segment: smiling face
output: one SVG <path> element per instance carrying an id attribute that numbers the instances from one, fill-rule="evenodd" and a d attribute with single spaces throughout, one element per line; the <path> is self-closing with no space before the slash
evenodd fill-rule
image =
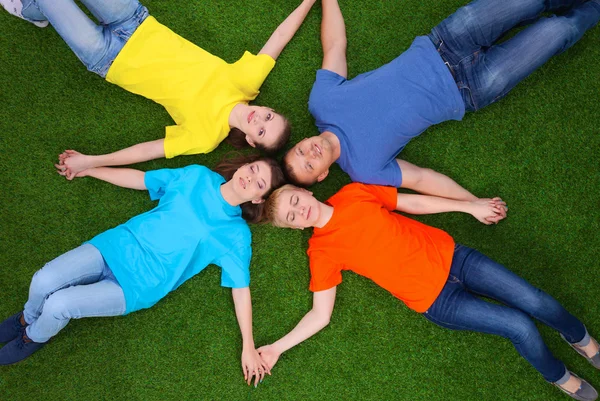
<path id="1" fill-rule="evenodd" d="M 325 138 L 321 136 L 313 136 L 315 137 L 306 138 L 297 144 L 285 155 L 284 160 L 287 169 L 293 173 L 289 175 L 296 179 L 298 184 L 306 186 L 322 181 L 327 175 L 330 167 L 335 160 L 332 147 L 329 141 Z"/>
<path id="2" fill-rule="evenodd" d="M 278 195 L 275 207 L 275 222 L 277 226 L 290 228 L 301 229 L 315 226 L 321 215 L 321 204 L 317 199 L 312 196 L 312 193 L 304 189 L 297 188 L 290 186 L 292 188 L 282 190 Z"/>
<path id="3" fill-rule="evenodd" d="M 272 173 L 271 169 L 267 163 L 263 161 L 257 161 L 245 165 L 239 168 L 234 174 L 231 180 L 233 184 L 233 189 L 238 196 L 245 201 L 251 201 L 254 203 L 261 203 L 265 194 L 270 190 L 272 179 Z"/>
<path id="4" fill-rule="evenodd" d="M 263 149 L 272 149 L 278 141 L 278 140 L 283 133 L 285 128 L 285 120 L 281 115 L 266 107 L 256 106 L 247 106 L 244 110 L 243 120 L 241 129 L 246 135 L 246 141 L 252 146 L 260 145 Z"/>

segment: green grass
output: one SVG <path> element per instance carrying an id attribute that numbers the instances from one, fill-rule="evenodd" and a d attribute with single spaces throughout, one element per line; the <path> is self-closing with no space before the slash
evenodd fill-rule
<path id="1" fill-rule="evenodd" d="M 566 396 L 546 383 L 506 340 L 488 335 L 444 330 L 426 321 L 376 285 L 353 274 L 345 274 L 330 327 L 283 355 L 274 371 L 257 390 L 242 382 L 240 364 L 241 341 L 229 291 L 219 286 L 219 269 L 210 267 L 152 308 L 124 317 L 73 321 L 42 351 L 20 364 L 0 368 L 0 400 L 156 400 L 160 399 L 253 400 L 566 400 Z M 450 214 L 417 218 L 451 233 L 458 242 L 475 247 L 552 294 L 600 337 L 598 276 L 600 163 L 599 121 L 600 111 L 600 28 L 594 28 L 571 50 L 557 57 L 518 86 L 506 99 L 460 121 L 435 126 L 410 144 L 401 155 L 410 162 L 440 170 L 480 196 L 502 196 L 510 205 L 510 217 L 497 226 L 485 227 L 467 215 Z M 87 178 L 67 182 L 55 173 L 52 164 L 65 147 L 96 155 L 162 137 L 171 119 L 161 106 L 126 92 L 86 71 L 52 28 L 40 30 L 3 12 L 0 16 L 0 126 L 2 207 L 0 237 L 0 316 L 8 316 L 24 306 L 31 277 L 44 263 L 104 231 L 154 206 L 145 193 L 122 189 Z M 253 228 L 252 286 L 256 345 L 272 342 L 289 331 L 311 306 L 305 248 L 310 233 L 259 226 Z M 246 49 L 256 53 L 279 23 L 299 1 L 147 1 L 151 14 L 178 33 L 228 61 L 235 61 Z M 417 35 L 423 34 L 466 1 L 451 0 L 359 1 L 340 0 L 348 31 L 349 76 L 378 67 L 406 49 Z M 319 38 L 320 8 L 317 4 L 267 80 L 257 103 L 273 106 L 288 116 L 294 127 L 293 142 L 316 133 L 305 103 L 322 56 Z M 600 388 L 600 374 L 565 345 L 554 330 L 539 326 L 549 347 L 567 366 Z M 138 166 L 142 169 L 178 167 L 193 163 L 213 166 L 230 148 L 224 144 L 211 154 L 148 162 Z M 313 189 L 320 199 L 330 196 L 350 180 L 336 166 L 327 180 Z"/>

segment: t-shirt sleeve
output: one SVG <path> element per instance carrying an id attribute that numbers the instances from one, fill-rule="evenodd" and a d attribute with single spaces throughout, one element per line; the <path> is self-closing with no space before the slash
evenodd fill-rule
<path id="1" fill-rule="evenodd" d="M 311 114 L 318 122 L 321 118 L 319 112 L 328 102 L 328 93 L 332 88 L 338 86 L 347 80 L 345 78 L 334 72 L 327 70 L 321 69 L 316 72 L 316 78 L 310 93 L 308 107 Z"/>
<path id="2" fill-rule="evenodd" d="M 181 178 L 184 174 L 184 169 L 180 168 L 181 169 L 164 169 L 149 171 L 145 173 L 144 178 L 145 185 L 152 200 L 158 200 L 163 196 L 170 185 Z"/>
<path id="3" fill-rule="evenodd" d="M 237 77 L 237 81 L 244 85 L 248 95 L 254 93 L 258 94 L 260 88 L 275 65 L 275 61 L 271 56 L 264 54 L 254 55 L 246 51 L 242 57 L 232 65 L 233 71 Z"/>
<path id="4" fill-rule="evenodd" d="M 402 183 L 402 172 L 395 158 L 380 169 L 375 172 L 365 169 L 361 169 L 357 166 L 349 173 L 352 181 L 368 184 L 388 186 L 399 188 Z"/>
<path id="5" fill-rule="evenodd" d="M 323 256 L 321 252 L 310 252 L 309 248 L 309 259 L 311 275 L 309 290 L 313 292 L 323 291 L 334 287 L 340 284 L 342 281 L 341 267 L 327 258 Z"/>
<path id="6" fill-rule="evenodd" d="M 381 203 L 383 207 L 390 211 L 395 210 L 397 205 L 397 189 L 393 187 L 388 186 L 372 185 L 363 185 L 364 189 L 376 198 L 379 203 Z"/>
<path id="7" fill-rule="evenodd" d="M 221 267 L 221 286 L 231 288 L 244 288 L 249 286 L 250 282 L 250 274 L 249 270 L 251 257 L 251 246 L 248 244 L 238 244 L 231 249 L 228 253 L 221 257 L 215 263 Z"/>
<path id="8" fill-rule="evenodd" d="M 166 135 L 164 143 L 165 158 L 172 158 L 181 155 L 190 155 L 194 154 L 207 153 L 215 149 L 220 142 L 215 138 L 205 133 L 195 133 L 190 130 L 184 125 L 176 125 L 166 127 Z"/>

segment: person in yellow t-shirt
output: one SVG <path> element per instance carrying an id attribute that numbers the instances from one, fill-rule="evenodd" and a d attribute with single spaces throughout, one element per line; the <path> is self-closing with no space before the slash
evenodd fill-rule
<path id="1" fill-rule="evenodd" d="M 304 0 L 277 28 L 257 55 L 247 52 L 237 61 L 230 64 L 188 41 L 158 22 L 138 0 L 81 0 L 100 24 L 93 22 L 73 0 L 0 0 L 0 4 L 10 13 L 43 27 L 50 23 L 88 69 L 127 90 L 153 100 L 165 107 L 176 124 L 166 128 L 165 138 L 138 144 L 110 154 L 91 156 L 68 149 L 59 156 L 58 168 L 68 179 L 72 179 L 83 170 L 94 167 L 124 165 L 160 158 L 211 152 L 229 135 L 230 141 L 234 146 L 249 145 L 270 153 L 280 150 L 290 137 L 290 128 L 287 119 L 270 108 L 248 105 L 259 93 L 260 87 L 275 64 L 276 59 L 299 28 L 316 0 Z"/>

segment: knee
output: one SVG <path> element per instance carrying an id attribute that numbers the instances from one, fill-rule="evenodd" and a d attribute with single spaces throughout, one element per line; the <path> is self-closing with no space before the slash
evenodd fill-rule
<path id="1" fill-rule="evenodd" d="M 42 313 L 51 316 L 57 320 L 61 320 L 70 319 L 69 306 L 69 302 L 68 297 L 63 294 L 62 295 L 62 291 L 58 291 L 50 296 L 45 302 L 44 304 Z"/>
<path id="2" fill-rule="evenodd" d="M 40 297 L 47 298 L 50 294 L 56 290 L 56 281 L 53 275 L 49 273 L 45 269 L 48 264 L 41 269 L 36 272 L 33 277 L 30 286 L 30 294 L 36 297 Z"/>
<path id="3" fill-rule="evenodd" d="M 527 342 L 531 337 L 539 335 L 538 329 L 532 319 L 524 313 L 519 311 L 515 311 L 516 313 L 512 318 L 510 323 L 508 327 L 508 336 L 511 341 L 516 344 L 521 344 Z"/>

